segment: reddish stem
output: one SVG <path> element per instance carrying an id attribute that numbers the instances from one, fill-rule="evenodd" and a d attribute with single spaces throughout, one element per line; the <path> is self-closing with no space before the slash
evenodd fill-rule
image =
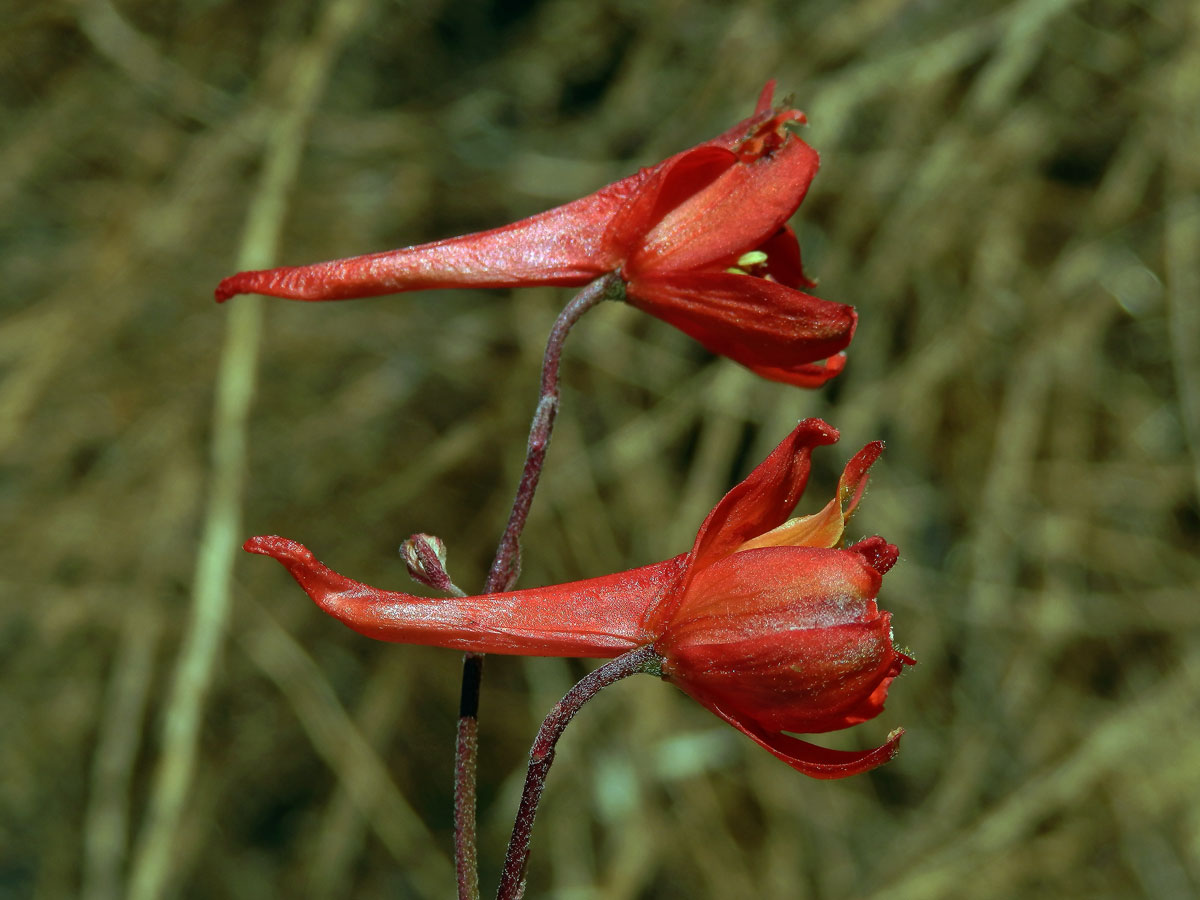
<path id="1" fill-rule="evenodd" d="M 507 525 L 486 583 L 485 593 L 510 590 L 519 574 L 520 558 L 519 539 L 524 527 L 540 477 L 559 404 L 558 374 L 563 345 L 569 332 L 583 314 L 606 299 L 621 299 L 625 287 L 616 273 L 610 273 L 585 286 L 560 313 L 548 337 L 543 363 L 540 394 L 529 436 L 526 461 Z"/>
<path id="2" fill-rule="evenodd" d="M 464 659 L 462 693 L 456 739 L 455 788 L 454 794 L 455 858 L 459 900 L 479 900 L 476 819 L 476 773 L 478 738 L 478 689 L 481 682 L 483 655 L 467 654 Z M 468 696 L 468 689 L 473 684 L 475 691 L 473 695 Z"/>
<path id="3" fill-rule="evenodd" d="M 556 705 L 541 726 L 531 749 L 527 777 L 504 864 L 497 900 L 519 900 L 524 893 L 526 868 L 528 863 L 532 827 L 548 773 L 554 758 L 556 744 L 568 724 L 581 707 L 601 689 L 621 679 L 637 673 L 661 674 L 661 659 L 648 644 L 615 658 L 583 678 Z"/>
<path id="4" fill-rule="evenodd" d="M 624 285 L 617 273 L 609 273 L 586 286 L 561 311 L 549 335 L 543 361 L 540 395 L 529 435 L 526 460 L 509 518 L 484 588 L 485 594 L 511 589 L 519 574 L 520 558 L 519 542 L 540 477 L 559 404 L 558 374 L 563 345 L 568 333 L 583 314 L 606 299 L 620 299 L 624 293 Z M 456 744 L 455 789 L 455 842 L 459 900 L 475 900 L 479 897 L 476 840 L 476 797 L 477 721 L 483 662 L 483 655 L 468 653 L 464 658 L 459 720 Z"/>

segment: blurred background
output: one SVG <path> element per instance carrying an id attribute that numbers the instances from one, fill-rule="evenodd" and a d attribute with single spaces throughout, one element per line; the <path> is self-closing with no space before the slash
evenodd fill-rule
<path id="1" fill-rule="evenodd" d="M 880 598 L 919 665 L 897 681 L 881 718 L 821 741 L 839 747 L 875 746 L 897 725 L 909 731 L 898 758 L 873 773 L 834 783 L 802 778 L 668 685 L 638 677 L 607 690 L 567 730 L 535 830 L 529 896 L 564 898 L 1188 898 L 1200 893 L 1200 511 L 1200 8 L 1186 0 L 998 3 L 618 0 L 230 2 L 226 0 L 66 0 L 9 7 L 0 48 L 0 268 L 4 286 L 0 327 L 0 898 L 451 897 L 451 796 L 459 654 L 369 642 L 322 615 L 275 564 L 235 549 L 247 535 L 276 532 L 303 541 L 331 566 L 373 585 L 408 587 L 396 546 L 415 530 L 443 536 L 458 583 L 480 586 L 520 470 L 545 333 L 569 295 L 553 289 L 442 292 L 333 304 L 211 299 L 216 281 L 242 267 L 321 261 L 492 227 L 573 198 L 723 130 L 748 113 L 768 77 L 807 111 L 823 167 L 794 223 L 821 297 L 856 305 L 862 319 L 845 374 L 817 393 L 763 382 L 637 311 L 610 303 L 591 313 L 567 342 L 563 411 L 525 541 L 524 586 L 588 577 L 682 552 L 708 508 L 802 417 L 820 415 L 842 429 L 842 444 L 820 452 L 803 513 L 823 505 L 845 460 L 868 439 L 889 442 L 850 537 L 881 533 L 903 549 Z M 486 665 L 481 726 L 481 855 L 485 895 L 493 891 L 535 724 L 592 662 L 491 657 Z"/>

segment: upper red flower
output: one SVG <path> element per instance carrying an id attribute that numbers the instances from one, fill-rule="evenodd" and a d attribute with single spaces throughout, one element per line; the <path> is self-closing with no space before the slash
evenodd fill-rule
<path id="1" fill-rule="evenodd" d="M 620 272 L 627 301 L 689 334 L 713 352 L 730 358 L 769 379 L 805 386 L 818 386 L 840 371 L 857 321 L 853 308 L 813 297 L 798 289 L 812 286 L 802 272 L 798 242 L 786 222 L 799 206 L 818 167 L 817 153 L 789 130 L 805 118 L 797 109 L 772 109 L 773 81 L 765 87 L 754 114 L 724 134 L 573 202 L 500 228 L 392 251 L 310 265 L 240 273 L 222 281 L 216 290 L 218 302 L 243 292 L 309 300 L 342 299 L 456 286 L 509 287 L 542 284 L 581 286 L 609 272 Z"/>
<path id="2" fill-rule="evenodd" d="M 845 728 L 875 716 L 882 708 L 891 680 L 913 659 L 893 647 L 889 615 L 874 603 L 884 575 L 897 559 L 897 549 L 876 536 L 839 550 L 845 524 L 865 489 L 868 470 L 883 446 L 870 443 L 846 465 L 837 496 L 817 514 L 788 520 L 807 483 L 812 448 L 837 441 L 837 432 L 819 419 L 801 423 L 744 481 L 731 490 L 705 519 L 690 552 L 650 566 L 580 582 L 465 598 L 425 598 L 368 587 L 329 570 L 300 544 L 277 536 L 251 538 L 245 549 L 277 558 L 321 607 L 357 631 L 377 639 L 493 653 L 557 656 L 612 657 L 649 644 L 661 658 L 661 674 L 708 708 L 799 771 L 818 778 L 844 777 L 875 767 L 894 755 L 901 732 L 894 731 L 883 746 L 863 753 L 831 750 L 794 738 L 787 732 L 818 733 Z"/>

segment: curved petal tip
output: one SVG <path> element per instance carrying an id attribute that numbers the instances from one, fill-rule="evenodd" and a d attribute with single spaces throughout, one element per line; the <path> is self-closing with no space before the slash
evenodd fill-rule
<path id="1" fill-rule="evenodd" d="M 802 438 L 805 442 L 813 446 L 831 445 L 839 440 L 840 434 L 836 428 L 820 418 L 811 417 L 799 421 L 793 430 L 792 435 Z"/>
<path id="2" fill-rule="evenodd" d="M 776 79 L 771 79 L 764 85 L 757 102 L 754 115 L 758 115 L 768 111 L 772 108 L 774 93 L 777 83 Z"/>
<path id="3" fill-rule="evenodd" d="M 214 295 L 216 303 L 222 303 L 241 292 L 236 283 L 236 276 L 222 280 L 214 291 Z"/>
<path id="4" fill-rule="evenodd" d="M 889 761 L 896 755 L 904 729 L 898 728 L 891 732 L 883 745 L 868 751 L 840 751 L 818 746 L 783 734 L 775 735 L 751 736 L 773 754 L 793 768 L 811 777 L 824 780 L 844 778 L 871 770 Z"/>
<path id="5" fill-rule="evenodd" d="M 693 697 L 726 722 L 797 771 L 816 779 L 838 779 L 866 772 L 888 762 L 896 755 L 904 729 L 898 727 L 890 733 L 883 745 L 867 751 L 849 751 L 832 749 L 805 741 L 786 733 L 769 729 L 747 717 L 741 716 L 693 693 Z"/>
<path id="6" fill-rule="evenodd" d="M 290 562 L 307 564 L 315 561 L 314 554 L 303 545 L 295 541 L 276 535 L 251 537 L 241 546 L 244 551 L 261 555 L 269 556 L 283 562 Z"/>
<path id="7" fill-rule="evenodd" d="M 899 552 L 898 548 L 879 536 L 873 536 L 864 539 L 848 548 L 851 551 L 858 553 L 863 556 L 868 565 L 882 576 L 888 572 L 898 560 Z"/>

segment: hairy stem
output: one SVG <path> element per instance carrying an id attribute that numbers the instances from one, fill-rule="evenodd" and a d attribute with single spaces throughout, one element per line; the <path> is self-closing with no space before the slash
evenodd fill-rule
<path id="1" fill-rule="evenodd" d="M 540 395 L 529 436 L 525 465 L 507 524 L 486 582 L 485 593 L 510 590 L 519 574 L 519 542 L 540 477 L 559 404 L 559 366 L 563 345 L 569 332 L 583 314 L 606 299 L 619 299 L 623 294 L 623 283 L 615 273 L 610 273 L 591 283 L 578 293 L 559 315 L 549 335 L 543 361 Z"/>
<path id="2" fill-rule="evenodd" d="M 659 674 L 661 660 L 651 646 L 644 646 L 616 658 L 583 678 L 556 705 L 541 726 L 531 749 L 527 777 L 509 845 L 497 896 L 498 900 L 518 900 L 524 894 L 525 874 L 529 857 L 532 828 L 543 789 L 554 757 L 556 744 L 568 724 L 581 707 L 601 689 L 632 674 L 641 673 Z"/>
<path id="3" fill-rule="evenodd" d="M 606 299 L 621 299 L 625 286 L 616 273 L 610 273 L 589 284 L 574 297 L 558 316 L 548 338 L 543 360 L 540 394 L 529 435 L 525 464 L 507 524 L 483 590 L 488 593 L 511 589 L 519 575 L 520 561 L 519 543 L 540 477 L 559 404 L 559 365 L 566 336 L 584 313 Z M 478 709 L 483 666 L 483 655 L 468 653 L 464 658 L 455 764 L 455 842 L 459 900 L 479 900 L 476 838 L 476 786 Z"/>
<path id="4" fill-rule="evenodd" d="M 476 821 L 476 783 L 479 691 L 482 677 L 483 655 L 469 653 L 464 656 L 459 716 L 456 739 L 454 806 L 455 842 L 455 856 L 459 900 L 479 900 Z"/>

